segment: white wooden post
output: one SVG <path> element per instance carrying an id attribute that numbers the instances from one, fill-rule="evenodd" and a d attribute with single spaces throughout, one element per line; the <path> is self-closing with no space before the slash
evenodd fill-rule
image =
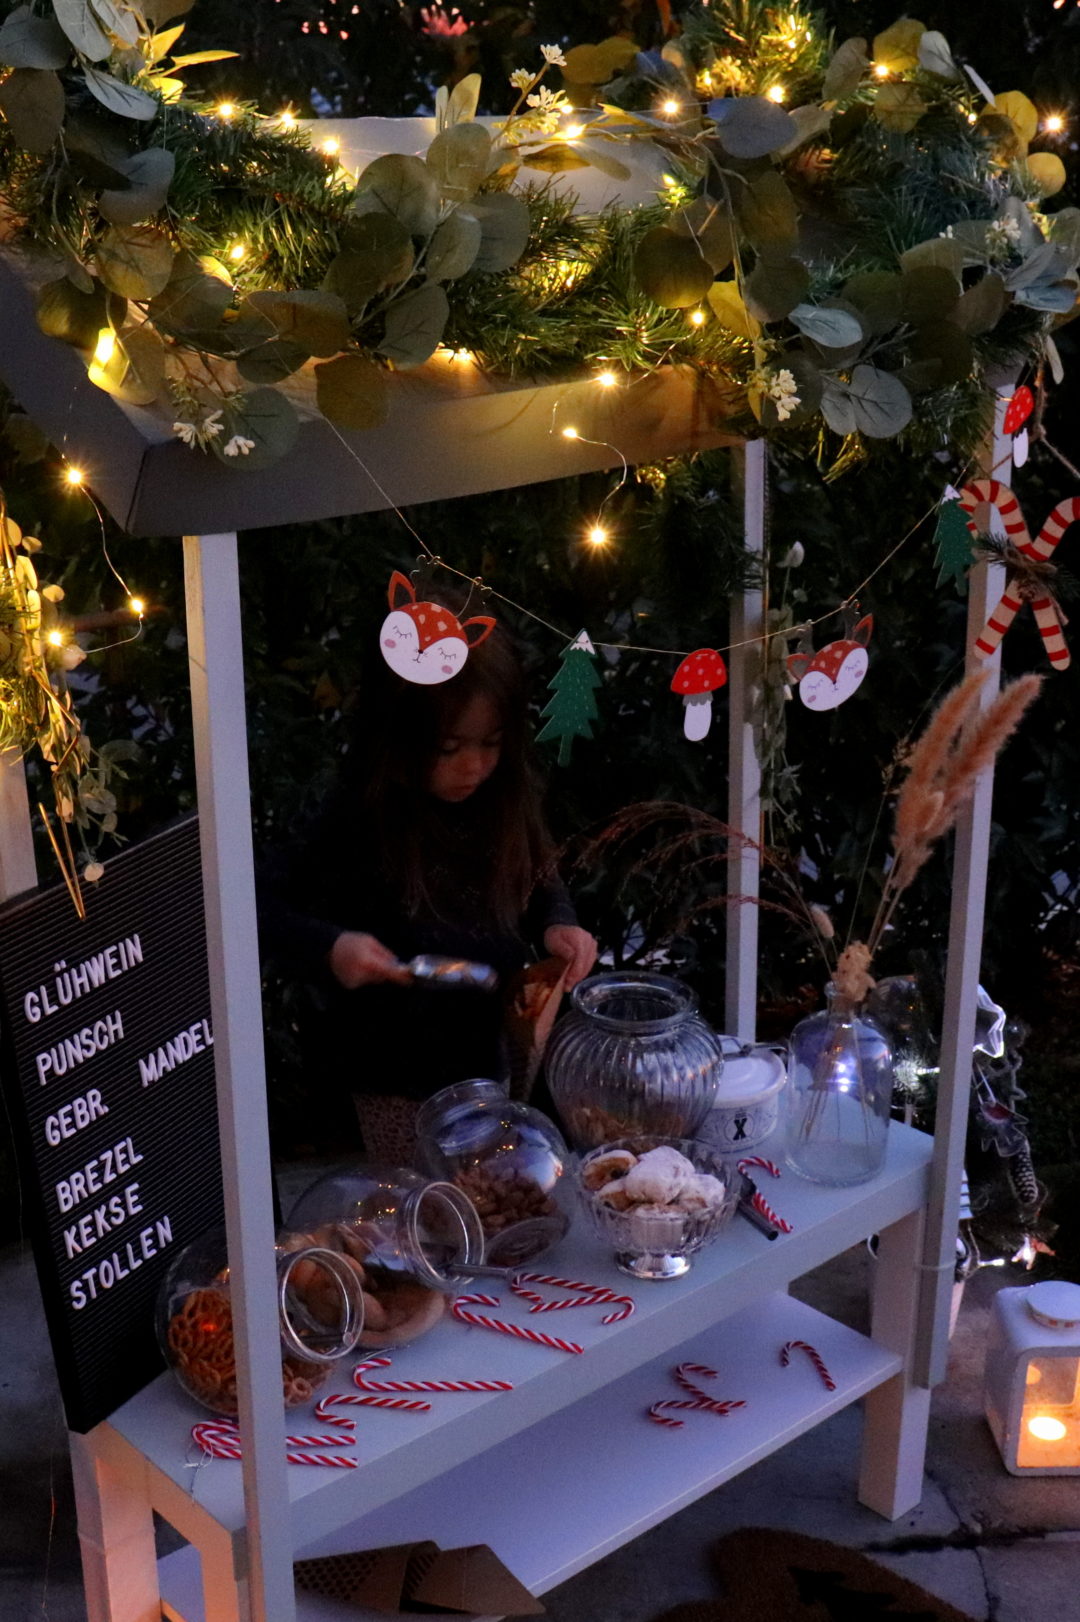
<path id="1" fill-rule="evenodd" d="M 295 1612 L 276 1279 L 260 979 L 255 902 L 237 542 L 232 534 L 185 538 L 185 589 L 214 1045 L 239 1396 L 247 1545 L 247 1588 L 250 1622 L 294 1622 Z"/>
<path id="2" fill-rule="evenodd" d="M 753 717 L 764 668 L 762 635 L 763 631 L 763 593 L 757 588 L 736 592 L 731 601 L 729 672 L 729 754 L 728 821 L 733 828 L 758 843 L 761 838 L 761 773 L 758 744 L 759 728 Z M 726 1032 L 748 1043 L 756 1039 L 758 930 L 759 856 L 756 848 L 742 845 L 728 853 L 728 894 L 752 899 L 732 902 L 727 906 L 725 1020 Z M 757 438 L 734 451 L 735 483 L 742 496 L 744 548 L 759 564 L 763 558 L 766 522 L 767 443 Z"/>
<path id="3" fill-rule="evenodd" d="M 872 1339 L 903 1357 L 904 1369 L 871 1391 L 865 1399 L 858 1497 L 863 1504 L 892 1521 L 919 1503 L 922 1494 L 931 1391 L 914 1383 L 912 1352 L 917 1331 L 924 1213 L 921 1208 L 881 1231 L 873 1271 Z"/>
<path id="4" fill-rule="evenodd" d="M 37 878 L 29 804 L 22 760 L 15 751 L 5 751 L 0 757 L 0 900 L 7 900 L 35 887 Z"/>
<path id="5" fill-rule="evenodd" d="M 952 890 L 942 1036 L 936 1108 L 934 1155 L 931 1171 L 915 1374 L 919 1383 L 931 1387 L 944 1380 L 948 1355 L 950 1310 L 956 1258 L 956 1240 L 968 1116 L 977 997 L 982 947 L 994 775 L 992 766 L 979 777 L 974 797 L 958 822 L 952 873 Z M 984 661 L 972 647 L 1002 592 L 1006 575 L 1001 565 L 982 562 L 971 571 L 968 600 L 966 669 L 989 666 L 991 673 L 983 687 L 982 706 L 991 704 L 999 688 L 1000 650 Z M 988 457 L 990 476 L 1007 483 L 1011 466 L 1011 442 L 1002 429 L 1010 391 L 996 400 L 994 426 Z"/>

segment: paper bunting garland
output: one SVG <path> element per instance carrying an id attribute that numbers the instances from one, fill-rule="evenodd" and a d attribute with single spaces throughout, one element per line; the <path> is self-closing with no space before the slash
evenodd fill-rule
<path id="1" fill-rule="evenodd" d="M 414 584 L 399 571 L 393 571 L 388 590 L 390 610 L 380 630 L 380 646 L 383 657 L 392 670 L 407 681 L 421 685 L 435 685 L 449 680 L 463 669 L 471 649 L 483 642 L 495 627 L 496 620 L 489 616 L 479 616 L 460 622 L 451 610 L 429 601 L 417 601 Z M 474 625 L 480 631 L 470 639 L 466 632 Z"/>
<path id="2" fill-rule="evenodd" d="M 723 659 L 717 651 L 706 648 L 697 650 L 687 656 L 679 666 L 671 683 L 671 690 L 682 697 L 684 708 L 683 734 L 689 741 L 701 741 L 712 726 L 712 694 L 726 684 L 728 678 L 727 669 Z"/>
<path id="3" fill-rule="evenodd" d="M 601 684 L 601 676 L 595 665 L 595 647 L 583 629 L 564 651 L 559 668 L 547 687 L 553 695 L 542 712 L 547 723 L 538 735 L 538 741 L 559 740 L 558 764 L 569 765 L 573 739 L 577 737 L 592 738 L 592 721 L 599 716 L 593 691 Z"/>
<path id="4" fill-rule="evenodd" d="M 1023 604 L 1030 603 L 1050 662 L 1056 670 L 1065 670 L 1072 660 L 1062 630 L 1063 616 L 1053 593 L 1052 584 L 1056 571 L 1050 560 L 1065 530 L 1074 522 L 1080 521 L 1080 498 L 1068 498 L 1053 509 L 1036 538 L 1032 539 L 1018 501 L 1011 489 L 994 479 L 971 482 L 961 492 L 959 505 L 968 516 L 968 528 L 973 536 L 981 534 L 973 516 L 981 505 L 988 505 L 1000 515 L 1006 534 L 1002 558 L 1007 570 L 1006 588 L 974 645 L 976 652 L 987 658 L 995 652 Z"/>
<path id="5" fill-rule="evenodd" d="M 815 654 L 811 648 L 800 649 L 787 657 L 787 669 L 792 679 L 799 684 L 800 697 L 806 706 L 815 711 L 827 711 L 835 708 L 852 696 L 864 679 L 868 666 L 867 646 L 873 630 L 873 616 L 867 615 L 858 621 L 849 638 L 835 640 Z"/>
<path id="6" fill-rule="evenodd" d="M 941 586 L 951 581 L 955 584 L 958 594 L 965 595 L 967 590 L 967 574 L 974 560 L 970 532 L 966 516 L 959 504 L 959 492 L 949 487 L 939 509 L 934 538 L 935 548 L 935 560 L 938 566 L 937 585 Z"/>

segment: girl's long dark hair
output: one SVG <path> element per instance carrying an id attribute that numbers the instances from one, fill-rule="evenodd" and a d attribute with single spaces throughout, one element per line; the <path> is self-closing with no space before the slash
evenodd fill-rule
<path id="1" fill-rule="evenodd" d="M 526 685 L 522 666 L 508 632 L 498 624 L 487 639 L 471 650 L 462 672 L 446 682 L 429 687 L 411 683 L 393 673 L 379 654 L 376 637 L 368 671 L 360 689 L 355 744 L 348 777 L 366 813 L 364 820 L 376 842 L 385 879 L 400 890 L 408 913 L 430 912 L 445 915 L 457 895 L 478 894 L 485 918 L 465 921 L 517 928 L 536 882 L 551 859 L 551 845 L 542 814 L 539 787 L 532 759 Z M 448 830 L 447 808 L 429 794 L 426 783 L 440 745 L 472 700 L 482 695 L 493 705 L 503 734 L 499 760 L 493 774 L 468 800 L 470 864 L 467 874 L 461 873 L 461 854 Z M 451 593 L 440 593 L 440 600 L 457 613 L 462 608 Z"/>

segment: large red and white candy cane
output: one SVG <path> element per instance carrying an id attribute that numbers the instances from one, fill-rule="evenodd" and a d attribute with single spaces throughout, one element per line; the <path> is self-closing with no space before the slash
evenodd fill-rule
<path id="1" fill-rule="evenodd" d="M 530 1314 L 590 1305 L 613 1304 L 616 1310 L 604 1316 L 601 1323 L 609 1325 L 631 1316 L 635 1310 L 633 1298 L 613 1291 L 606 1287 L 592 1285 L 579 1281 L 573 1281 L 550 1275 L 521 1272 L 510 1279 L 510 1287 L 513 1293 L 534 1304 L 529 1307 Z M 578 1293 L 570 1297 L 547 1300 L 536 1291 L 528 1288 L 529 1284 L 540 1284 L 551 1288 L 568 1289 Z"/>
<path id="2" fill-rule="evenodd" d="M 369 1370 L 391 1367 L 391 1359 L 383 1357 L 373 1357 L 359 1363 L 353 1371 L 353 1382 L 361 1391 L 392 1393 L 415 1392 L 431 1393 L 458 1392 L 472 1393 L 507 1392 L 513 1389 L 512 1383 L 504 1380 L 376 1380 L 369 1378 Z"/>
<path id="3" fill-rule="evenodd" d="M 968 529 L 976 536 L 978 532 L 972 516 L 979 505 L 985 503 L 995 508 L 1001 516 L 1007 536 L 1019 552 L 1035 561 L 1046 561 L 1052 554 L 1065 529 L 1080 513 L 1080 505 L 1074 497 L 1055 508 L 1037 538 L 1032 540 L 1016 497 L 1008 487 L 993 478 L 967 484 L 960 493 L 959 505 L 968 516 Z M 1032 609 L 1050 661 L 1056 669 L 1068 668 L 1070 656 L 1053 599 L 1045 594 L 1032 599 Z M 1008 585 L 974 644 L 976 652 L 986 657 L 995 652 L 1025 600 Z"/>
<path id="4" fill-rule="evenodd" d="M 585 1350 L 581 1345 L 525 1326 L 499 1320 L 470 1310 L 474 1306 L 500 1307 L 501 1303 L 499 1297 L 483 1294 L 466 1294 L 457 1297 L 452 1303 L 451 1312 L 456 1320 L 471 1326 L 484 1328 L 509 1337 L 573 1354 L 582 1354 Z"/>

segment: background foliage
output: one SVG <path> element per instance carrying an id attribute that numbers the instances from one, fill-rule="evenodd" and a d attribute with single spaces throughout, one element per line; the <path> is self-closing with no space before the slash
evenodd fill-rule
<path id="1" fill-rule="evenodd" d="M 580 538 L 614 480 L 603 475 L 411 510 L 406 516 L 437 553 L 572 635 L 584 625 L 593 637 L 688 649 L 728 641 L 726 598 L 742 569 L 729 457 L 641 470 L 607 504 L 613 545 L 589 551 Z M 661 43 L 666 4 L 465 1 L 448 11 L 370 0 L 255 0 L 247 6 L 200 0 L 184 40 L 191 47 L 230 45 L 240 58 L 204 69 L 207 85 L 270 110 L 291 105 L 342 114 L 402 114 L 430 108 L 434 85 L 480 67 L 497 111 L 510 66 L 537 61 L 540 42 L 580 43 L 631 30 L 642 46 Z M 390 567 L 412 565 L 417 547 L 394 515 L 245 534 L 242 557 L 255 836 L 259 845 L 293 837 L 326 789 L 348 741 L 363 647 L 381 618 Z M 950 587 L 937 587 L 930 522 L 926 522 L 860 598 L 876 619 L 869 677 L 855 699 L 830 715 L 813 715 L 797 702 L 779 708 L 787 738 L 775 763 L 781 799 L 770 833 L 798 845 L 813 896 L 835 907 L 838 921 L 871 911 L 883 850 L 882 785 L 897 748 L 960 670 L 965 605 Z M 1034 1026 L 1025 1072 L 1039 1161 L 1066 1161 L 1080 1152 L 1080 1111 L 1071 1099 L 1080 1070 L 1070 1030 L 1080 1009 L 1076 892 L 1080 882 L 1080 738 L 1076 725 L 1080 656 L 1074 630 L 1074 667 L 1052 679 L 999 774 L 983 979 L 995 995 Z M 884 445 L 870 463 L 827 483 L 810 457 L 779 453 L 773 458 L 771 607 L 799 619 L 832 609 L 936 503 L 956 468 L 929 424 L 921 462 Z M 179 542 L 127 540 L 107 525 L 109 551 L 128 584 L 153 606 L 144 637 L 81 666 L 82 708 L 93 741 L 135 735 L 144 748 L 121 791 L 121 830 L 135 839 L 194 798 Z M 675 798 L 722 814 L 726 787 L 723 725 L 701 746 L 683 742 L 681 706 L 667 690 L 674 662 L 624 653 L 607 665 L 595 741 L 576 744 L 569 768 L 551 768 L 550 814 L 560 838 L 575 834 L 637 798 Z M 917 8 L 997 88 L 1024 88 L 1042 110 L 1060 108 L 1080 131 L 1080 10 L 1054 11 L 1047 0 L 995 6 L 993 31 L 978 0 Z M 8 441 L 0 442 L 0 477 L 16 520 L 42 537 L 41 574 L 62 584 L 73 612 L 117 608 L 126 596 L 104 564 L 98 520 L 84 493 L 59 491 L 55 458 L 17 462 Z M 765 1020 L 780 1031 L 820 999 L 819 969 L 801 940 L 763 914 Z M 274 987 L 267 1007 L 278 1147 L 296 1150 L 312 1140 L 307 1084 L 295 1061 L 289 997 Z M 917 953 L 940 958 L 948 920 L 948 851 L 930 865 L 904 908 L 884 969 L 906 969 Z M 703 919 L 678 947 L 707 1008 L 716 1013 L 722 997 L 722 915 Z M 1076 484 L 1046 451 L 1037 449 L 1015 485 L 1034 525 Z M 1048 409 L 1046 432 L 1074 461 L 1079 355 L 1069 327 L 1059 337 L 1067 372 Z M 836 0 L 820 9 L 837 38 L 877 31 L 895 20 L 896 0 Z M 583 916 L 612 951 L 625 948 L 623 917 L 598 873 L 580 882 Z M 521 634 L 541 706 L 562 645 L 557 637 L 499 607 Z M 1032 626 L 1019 622 L 1003 644 L 1006 670 L 1042 669 L 1043 655 Z M 776 565 L 796 539 L 806 552 L 799 568 Z M 839 633 L 839 621 L 818 629 L 818 645 Z M 1064 202 L 1077 203 L 1075 163 Z M 1068 566 L 1075 535 L 1061 549 Z"/>

